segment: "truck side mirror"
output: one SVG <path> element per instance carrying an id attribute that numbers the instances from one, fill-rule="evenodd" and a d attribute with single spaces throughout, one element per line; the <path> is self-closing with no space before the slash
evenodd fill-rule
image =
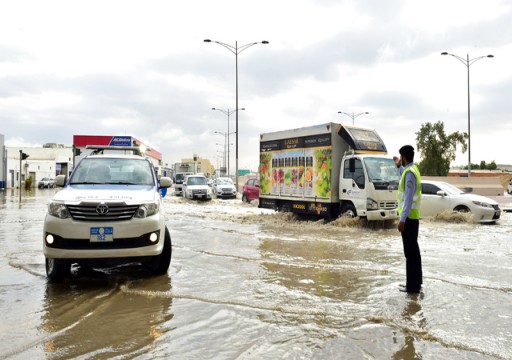
<path id="1" fill-rule="evenodd" d="M 354 173 L 355 171 L 355 158 L 350 158 L 349 161 L 349 172 Z"/>

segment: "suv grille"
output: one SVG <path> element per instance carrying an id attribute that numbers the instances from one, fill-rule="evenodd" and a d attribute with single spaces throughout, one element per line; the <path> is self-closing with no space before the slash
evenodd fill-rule
<path id="1" fill-rule="evenodd" d="M 128 220 L 132 218 L 139 207 L 138 205 L 130 205 L 115 203 L 83 203 L 79 205 L 67 205 L 68 210 L 73 219 L 79 221 L 119 221 Z"/>

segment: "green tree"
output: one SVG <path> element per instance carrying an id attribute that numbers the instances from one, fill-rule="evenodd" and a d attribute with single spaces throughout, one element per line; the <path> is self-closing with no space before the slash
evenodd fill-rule
<path id="1" fill-rule="evenodd" d="M 450 168 L 450 164 L 456 157 L 456 150 L 458 144 L 462 146 L 462 154 L 467 150 L 467 133 L 461 133 L 457 132 L 447 135 L 444 129 L 444 123 L 440 121 L 434 124 L 428 122 L 422 125 L 420 129 L 416 134 L 416 143 L 417 149 L 421 154 L 421 160 L 418 165 L 422 174 L 430 176 L 447 176 Z"/>

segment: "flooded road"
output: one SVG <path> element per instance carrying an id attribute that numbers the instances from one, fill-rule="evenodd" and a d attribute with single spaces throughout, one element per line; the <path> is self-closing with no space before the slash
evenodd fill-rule
<path id="1" fill-rule="evenodd" d="M 504 213 L 496 225 L 475 225 L 465 217 L 449 216 L 421 221 L 419 240 L 423 262 L 424 288 L 420 295 L 408 295 L 398 291 L 398 285 L 405 281 L 405 265 L 400 237 L 395 227 L 382 224 L 370 227 L 358 220 L 339 219 L 331 223 L 299 220 L 289 214 L 276 213 L 234 200 L 214 200 L 207 203 L 198 203 L 171 196 L 165 198 L 167 221 L 173 244 L 171 268 L 166 276 L 150 277 L 137 263 L 109 269 L 77 269 L 63 284 L 47 284 L 42 251 L 42 230 L 47 201 L 56 190 L 47 188 L 24 197 L 20 207 L 17 192 L 0 194 L 0 310 L 2 317 L 0 324 L 0 358 L 25 359 L 108 359 L 277 359 L 512 359 L 512 213 Z"/>

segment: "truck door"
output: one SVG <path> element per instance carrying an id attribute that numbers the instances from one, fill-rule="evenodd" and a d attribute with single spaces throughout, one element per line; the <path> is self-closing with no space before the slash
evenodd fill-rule
<path id="1" fill-rule="evenodd" d="M 343 174 L 343 179 L 340 181 L 341 197 L 352 201 L 359 215 L 360 210 L 366 210 L 366 193 L 365 188 L 366 182 L 366 178 L 361 160 L 357 158 L 344 159 Z"/>

